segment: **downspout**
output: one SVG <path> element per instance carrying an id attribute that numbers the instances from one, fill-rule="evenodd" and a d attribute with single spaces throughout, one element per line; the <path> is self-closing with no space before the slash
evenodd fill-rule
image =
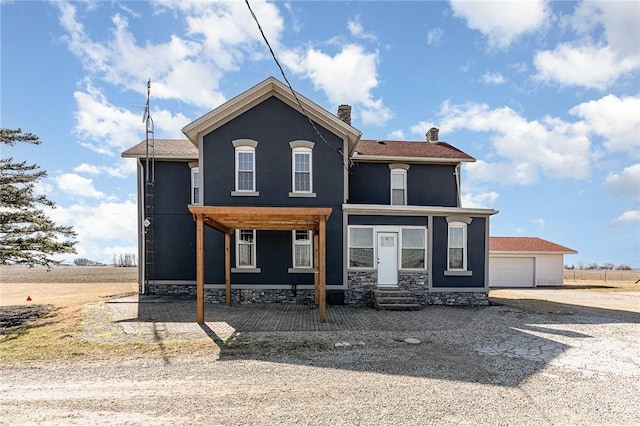
<path id="1" fill-rule="evenodd" d="M 455 168 L 455 172 L 454 172 L 456 179 L 457 200 L 457 205 L 458 207 L 462 207 L 461 198 L 461 180 L 460 176 L 461 172 L 461 163 L 458 163 Z"/>

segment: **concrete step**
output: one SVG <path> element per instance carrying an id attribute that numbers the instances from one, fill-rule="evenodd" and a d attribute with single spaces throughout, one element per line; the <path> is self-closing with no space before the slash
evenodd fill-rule
<path id="1" fill-rule="evenodd" d="M 417 303 L 406 303 L 402 304 L 394 303 L 392 304 L 377 304 L 379 305 L 375 308 L 379 310 L 403 311 L 410 311 L 419 310 L 423 309 L 423 306 Z"/>
<path id="2" fill-rule="evenodd" d="M 381 297 L 379 296 L 374 299 L 380 304 L 394 304 L 413 303 L 417 303 L 417 298 L 414 296 L 393 297 L 385 296 Z"/>
<path id="3" fill-rule="evenodd" d="M 372 292 L 375 297 L 413 297 L 414 295 L 412 292 L 404 290 L 384 290 L 376 289 L 378 290 L 373 290 Z"/>

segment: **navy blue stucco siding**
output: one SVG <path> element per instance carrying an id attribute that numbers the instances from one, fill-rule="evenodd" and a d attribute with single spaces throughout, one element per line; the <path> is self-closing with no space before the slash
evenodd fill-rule
<path id="1" fill-rule="evenodd" d="M 485 256 L 486 218 L 482 217 L 474 217 L 472 223 L 467 226 L 467 270 L 472 272 L 472 276 L 445 276 L 443 272 L 447 270 L 448 230 L 448 224 L 445 217 L 433 217 L 433 224 L 432 274 L 433 278 L 432 284 L 434 288 L 441 287 L 448 287 L 455 288 L 459 287 L 478 288 L 484 287 L 485 269 Z"/>
<path id="2" fill-rule="evenodd" d="M 317 127 L 329 145 L 321 139 L 304 116 L 275 97 L 270 97 L 250 110 L 203 137 L 204 185 L 204 205 L 298 206 L 341 206 L 343 199 L 343 157 L 336 149 L 342 150 L 343 140 L 316 123 Z M 251 139 L 258 142 L 255 153 L 256 190 L 260 193 L 258 197 L 247 197 L 231 196 L 231 192 L 235 190 L 235 150 L 231 142 L 237 139 Z M 315 143 L 312 155 L 313 161 L 312 190 L 318 195 L 314 198 L 291 198 L 288 193 L 292 191 L 292 153 L 289 143 L 296 140 L 307 140 Z"/>
<path id="3" fill-rule="evenodd" d="M 191 172 L 187 162 L 155 161 L 155 177 L 153 201 L 154 205 L 152 224 L 154 236 L 153 253 L 155 280 L 194 280 L 196 256 L 195 247 L 195 235 L 196 229 L 192 214 L 188 210 L 188 205 L 191 201 Z"/>
<path id="4" fill-rule="evenodd" d="M 348 225 L 393 225 L 416 226 L 428 226 L 428 216 L 396 216 L 374 215 L 348 215 Z"/>
<path id="5" fill-rule="evenodd" d="M 321 139 L 310 124 L 307 118 L 277 98 L 271 97 L 203 137 L 202 169 L 203 195 L 204 205 L 223 206 L 332 207 L 332 213 L 327 223 L 326 234 L 327 256 L 326 261 L 327 285 L 342 285 L 342 213 L 341 208 L 344 198 L 344 168 L 342 155 L 335 149 L 342 149 L 344 140 L 316 123 L 316 127 L 322 134 L 326 142 Z M 256 261 L 261 273 L 232 273 L 231 284 L 283 285 L 294 284 L 313 284 L 313 273 L 303 274 L 289 274 L 288 269 L 292 267 L 292 231 L 257 231 L 256 242 Z M 232 196 L 235 186 L 235 151 L 232 141 L 238 139 L 251 139 L 258 142 L 255 152 L 256 189 L 260 196 Z M 312 187 L 315 197 L 289 197 L 292 187 L 292 153 L 289 141 L 304 140 L 314 142 L 312 154 Z M 218 236 L 212 239 L 207 236 L 205 251 L 205 278 L 207 283 L 224 283 L 224 237 L 217 231 Z M 235 243 L 232 237 L 231 262 L 235 268 Z"/>
<path id="6" fill-rule="evenodd" d="M 439 206 L 448 207 L 457 207 L 457 190 L 454 165 L 422 164 L 411 164 L 407 174 L 407 205 Z M 391 171 L 388 163 L 374 163 L 356 162 L 350 169 L 349 194 L 349 203 L 356 204 L 377 204 L 390 205 L 390 175 Z"/>

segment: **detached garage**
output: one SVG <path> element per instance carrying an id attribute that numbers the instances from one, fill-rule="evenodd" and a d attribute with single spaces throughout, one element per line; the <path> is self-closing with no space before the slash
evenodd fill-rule
<path id="1" fill-rule="evenodd" d="M 535 237 L 490 237 L 489 264 L 489 287 L 534 287 L 544 285 L 562 285 L 563 281 L 564 254 L 577 254 L 575 250 Z"/>

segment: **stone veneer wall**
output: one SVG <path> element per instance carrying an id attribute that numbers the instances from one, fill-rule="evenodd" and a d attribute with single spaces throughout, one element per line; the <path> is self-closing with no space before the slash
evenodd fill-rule
<path id="1" fill-rule="evenodd" d="M 369 306 L 372 304 L 371 293 L 377 286 L 377 271 L 347 271 L 347 280 L 348 284 L 345 293 L 345 304 L 351 304 Z"/>
<path id="2" fill-rule="evenodd" d="M 426 305 L 428 302 L 428 272 L 424 271 L 416 272 L 399 271 L 399 276 L 398 289 L 409 291 L 414 294 L 421 305 Z"/>
<path id="3" fill-rule="evenodd" d="M 232 304 L 271 303 L 291 303 L 310 304 L 314 303 L 314 290 L 310 289 L 302 289 L 295 291 L 288 289 L 232 289 L 231 294 Z M 196 298 L 196 285 L 159 285 L 147 284 L 147 294 L 156 295 L 181 296 L 188 296 L 194 299 Z M 205 288 L 205 302 L 210 303 L 225 303 L 226 299 L 226 290 Z"/>
<path id="4" fill-rule="evenodd" d="M 488 306 L 489 304 L 488 292 L 432 292 L 428 294 L 428 303 L 435 305 L 444 305 L 467 306 Z"/>

